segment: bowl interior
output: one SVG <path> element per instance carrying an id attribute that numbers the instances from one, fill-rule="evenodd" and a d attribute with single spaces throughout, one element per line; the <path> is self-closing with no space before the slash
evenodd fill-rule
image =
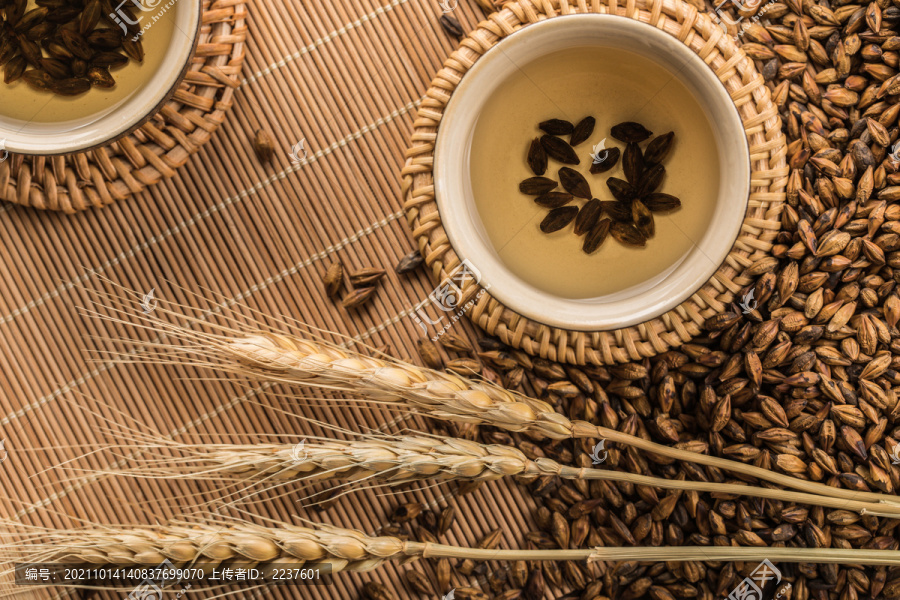
<path id="1" fill-rule="evenodd" d="M 750 164 L 747 141 L 739 115 L 726 90 L 711 69 L 691 50 L 666 32 L 628 18 L 595 14 L 558 17 L 528 26 L 499 42 L 475 63 L 452 95 L 439 128 L 435 154 L 435 193 L 444 227 L 456 252 L 479 270 L 482 285 L 509 308 L 536 321 L 566 329 L 587 330 L 613 329 L 640 323 L 659 315 L 683 302 L 711 277 L 731 249 L 745 214 L 749 192 Z M 614 292 L 587 298 L 571 298 L 541 290 L 510 271 L 486 233 L 475 199 L 470 164 L 476 127 L 491 97 L 517 72 L 565 50 L 603 47 L 629 53 L 650 61 L 686 88 L 708 125 L 719 166 L 714 188 L 716 200 L 707 227 L 691 237 L 688 251 L 657 276 Z M 506 160 L 524 162 L 524 151 L 509 156 Z M 665 83 L 649 95 L 664 93 Z M 587 106 L 582 114 L 592 114 Z M 523 128 L 535 126 L 528 122 Z"/>
<path id="2" fill-rule="evenodd" d="M 111 141 L 131 131 L 156 110 L 174 91 L 188 65 L 199 31 L 201 4 L 199 0 L 127 0 L 120 5 L 126 7 L 139 19 L 138 26 L 144 30 L 142 40 L 160 39 L 165 30 L 165 43 L 145 44 L 145 59 L 139 70 L 124 76 L 134 78 L 138 83 L 131 92 L 131 86 L 109 91 L 94 89 L 84 95 L 68 98 L 29 91 L 25 104 L 11 116 L 0 109 L 0 141 L 6 151 L 23 154 L 50 155 L 82 151 Z M 0 98 L 16 99 L 16 91 L 0 86 Z M 111 71 L 119 81 L 120 73 L 136 65 L 130 64 L 122 69 Z M 54 120 L 68 111 L 77 116 L 64 120 Z M 79 103 L 91 103 L 87 111 Z M 120 6 L 117 0 L 112 5 Z"/>

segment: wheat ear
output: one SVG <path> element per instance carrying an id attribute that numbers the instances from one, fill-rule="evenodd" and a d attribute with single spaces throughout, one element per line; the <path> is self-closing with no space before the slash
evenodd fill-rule
<path id="1" fill-rule="evenodd" d="M 280 523 L 267 527 L 238 520 L 223 524 L 202 524 L 180 523 L 150 526 L 97 526 L 56 531 L 32 526 L 17 535 L 17 543 L 0 549 L 0 560 L 7 563 L 88 563 L 98 566 L 160 565 L 166 558 L 176 564 L 211 563 L 233 560 L 275 567 L 286 563 L 320 566 L 333 572 L 370 570 L 389 560 L 410 560 L 441 557 L 462 559 L 487 560 L 691 561 L 757 561 L 883 565 L 900 566 L 900 556 L 896 551 L 845 549 L 804 549 L 769 547 L 708 547 L 688 546 L 666 547 L 600 547 L 587 549 L 529 550 L 478 549 L 400 540 L 394 537 L 371 537 L 360 532 L 326 525 L 307 527 Z M 23 529 L 22 524 L 0 521 L 8 529 Z"/>
<path id="2" fill-rule="evenodd" d="M 583 421 L 573 421 L 554 411 L 549 404 L 486 382 L 473 382 L 458 376 L 396 361 L 364 356 L 331 344 L 286 335 L 260 332 L 252 335 L 219 338 L 204 349 L 209 358 L 224 361 L 226 370 L 286 382 L 351 392 L 372 400 L 388 404 L 411 405 L 427 416 L 444 420 L 487 424 L 511 431 L 535 434 L 553 439 L 578 438 L 599 438 L 640 449 L 673 459 L 711 466 L 815 494 L 848 500 L 863 500 L 900 506 L 895 497 L 877 493 L 852 491 L 794 478 L 747 464 L 662 445 L 634 436 Z"/>
<path id="3" fill-rule="evenodd" d="M 168 447 L 185 455 L 182 459 L 163 459 L 148 467 L 138 467 L 122 473 L 151 478 L 177 478 L 249 481 L 299 482 L 325 481 L 374 482 L 389 485 L 397 485 L 423 480 L 445 481 L 460 480 L 488 481 L 511 476 L 558 476 L 565 479 L 622 481 L 663 489 L 688 490 L 776 499 L 786 502 L 849 510 L 876 516 L 900 518 L 900 506 L 834 498 L 811 494 L 746 485 L 659 478 L 620 471 L 564 466 L 548 458 L 530 459 L 518 449 L 502 445 L 486 445 L 462 439 L 416 435 L 388 437 L 370 435 L 354 440 L 305 440 L 302 445 L 268 444 L 241 445 L 233 444 L 185 444 L 169 442 Z"/>

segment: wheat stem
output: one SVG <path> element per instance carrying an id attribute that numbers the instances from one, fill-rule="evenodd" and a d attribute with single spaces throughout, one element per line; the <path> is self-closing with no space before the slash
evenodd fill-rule
<path id="1" fill-rule="evenodd" d="M 7 528 L 19 530 L 17 543 L 0 549 L 0 560 L 9 563 L 89 563 L 100 566 L 158 565 L 167 559 L 177 564 L 249 561 L 265 566 L 285 562 L 330 568 L 331 572 L 371 570 L 388 560 L 409 560 L 440 557 L 479 560 L 693 561 L 759 561 L 883 565 L 900 566 L 900 552 L 884 550 L 834 549 L 804 549 L 769 547 L 707 547 L 689 546 L 667 547 L 602 547 L 586 549 L 532 550 L 479 549 L 409 541 L 387 536 L 371 537 L 360 532 L 326 525 L 307 527 L 280 523 L 267 527 L 235 519 L 226 523 L 182 523 L 148 526 L 96 526 L 87 528 L 56 530 L 32 527 L 23 533 L 21 524 L 6 522 Z"/>
<path id="2" fill-rule="evenodd" d="M 260 377 L 272 377 L 279 381 L 353 392 L 369 399 L 390 404 L 410 404 L 428 416 L 438 419 L 487 424 L 511 431 L 532 433 L 553 439 L 580 438 L 599 438 L 651 452 L 660 456 L 719 468 L 809 493 L 848 500 L 864 500 L 900 506 L 896 497 L 877 493 L 853 491 L 802 480 L 743 463 L 662 445 L 634 436 L 583 421 L 573 421 L 556 412 L 546 403 L 486 382 L 472 382 L 458 376 L 400 362 L 364 356 L 326 343 L 284 335 L 260 332 L 252 335 L 218 339 L 218 343 L 209 346 L 210 358 L 231 363 L 226 369 Z"/>
<path id="3" fill-rule="evenodd" d="M 900 506 L 827 497 L 821 495 L 735 484 L 659 478 L 620 471 L 564 466 L 548 458 L 529 459 L 517 449 L 501 445 L 485 445 L 454 438 L 410 435 L 390 438 L 368 436 L 352 441 L 330 440 L 304 441 L 303 445 L 267 444 L 246 445 L 166 443 L 168 447 L 188 456 L 181 460 L 162 459 L 154 466 L 133 469 L 125 473 L 145 477 L 166 478 L 260 480 L 280 482 L 337 480 L 348 481 L 372 481 L 395 485 L 424 480 L 450 481 L 455 480 L 487 481 L 512 476 L 536 477 L 557 476 L 568 479 L 621 481 L 663 489 L 688 490 L 776 499 L 781 501 L 849 510 L 876 516 L 900 518 Z"/>

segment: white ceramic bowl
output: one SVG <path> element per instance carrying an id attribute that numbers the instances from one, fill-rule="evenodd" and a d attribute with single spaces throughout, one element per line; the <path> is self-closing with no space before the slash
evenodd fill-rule
<path id="1" fill-rule="evenodd" d="M 436 143 L 434 173 L 436 198 L 445 230 L 456 253 L 480 271 L 482 285 L 489 286 L 490 293 L 508 307 L 533 320 L 561 328 L 586 331 L 615 329 L 645 322 L 677 306 L 708 281 L 732 248 L 746 212 L 750 183 L 750 162 L 748 145 L 739 114 L 728 93 L 710 67 L 691 50 L 673 36 L 633 19 L 610 15 L 590 14 L 563 16 L 530 25 L 504 39 L 482 56 L 463 78 L 451 98 L 441 122 Z M 665 276 L 608 296 L 585 299 L 562 298 L 535 288 L 510 272 L 498 256 L 481 223 L 472 188 L 468 162 L 477 118 L 486 101 L 515 69 L 545 55 L 562 50 L 590 46 L 611 47 L 635 53 L 658 64 L 684 84 L 702 107 L 715 137 L 720 167 L 717 204 L 705 235 Z"/>
<path id="2" fill-rule="evenodd" d="M 94 115 L 79 119 L 55 123 L 24 121 L 7 117 L 0 112 L 0 139 L 5 150 L 13 153 L 36 155 L 55 155 L 82 151 L 106 144 L 133 131 L 154 114 L 174 93 L 188 68 L 198 38 L 201 9 L 200 0 L 174 0 L 170 8 L 165 9 L 165 16 L 174 15 L 175 29 L 160 66 L 142 85 L 137 91 L 114 107 L 108 107 Z M 145 8 L 140 26 L 150 21 L 158 10 L 163 10 L 168 3 L 163 0 L 141 0 L 140 4 Z M 131 1 L 123 3 L 126 7 L 137 8 Z M 3 86 L 0 82 L 0 103 L 3 98 Z M 113 0 L 113 6 L 119 6 L 118 0 Z"/>

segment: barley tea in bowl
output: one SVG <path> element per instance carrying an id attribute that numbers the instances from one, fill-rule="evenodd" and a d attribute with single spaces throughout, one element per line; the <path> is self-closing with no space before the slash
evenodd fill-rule
<path id="1" fill-rule="evenodd" d="M 159 69 L 175 29 L 174 14 L 165 3 L 154 0 L 121 3 L 117 0 L 0 0 L 0 63 L 4 74 L 0 87 L 0 116 L 27 122 L 62 122 L 104 114 L 138 91 L 151 73 Z"/>
<path id="2" fill-rule="evenodd" d="M 516 276 L 535 287 L 565 298 L 582 299 L 613 294 L 654 279 L 665 277 L 707 232 L 716 204 L 720 166 L 713 131 L 698 102 L 678 79 L 650 60 L 624 50 L 598 47 L 565 50 L 541 57 L 509 76 L 488 100 L 475 127 L 470 158 L 472 189 L 484 229 L 499 257 Z"/>
<path id="3" fill-rule="evenodd" d="M 78 152 L 106 144 L 132 131 L 154 115 L 174 94 L 192 63 L 191 57 L 198 41 L 203 3 L 199 0 L 0 0 L 0 139 L 9 153 L 32 155 L 52 155 Z"/>

